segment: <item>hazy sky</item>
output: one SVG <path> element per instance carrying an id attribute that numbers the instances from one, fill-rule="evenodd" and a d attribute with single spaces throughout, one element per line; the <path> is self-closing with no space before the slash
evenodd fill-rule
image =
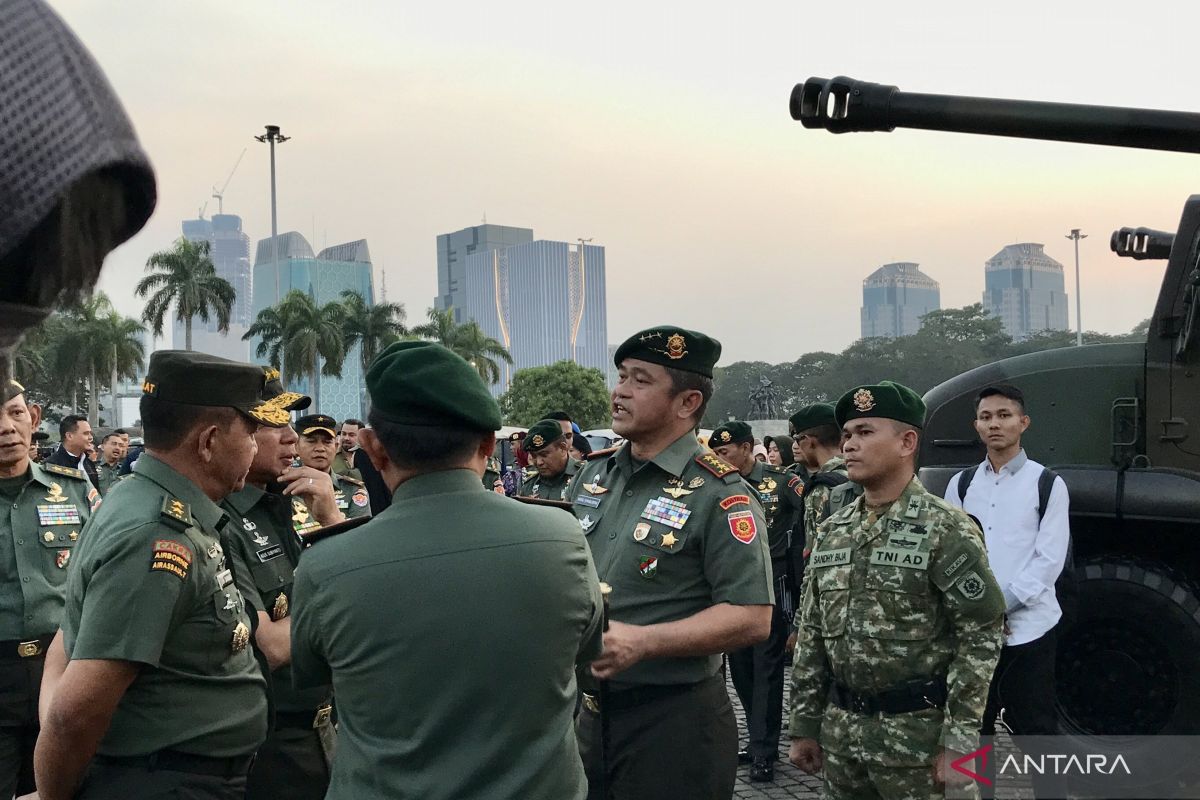
<path id="1" fill-rule="evenodd" d="M 1199 156 L 916 131 L 838 136 L 804 129 L 787 115 L 788 92 L 806 77 L 844 75 L 919 91 L 1200 110 L 1194 63 L 1200 4 L 1049 2 L 968 3 L 645 2 L 563 3 L 225 2 L 58 0 L 52 3 L 88 44 L 124 100 L 159 175 L 159 208 L 145 230 L 110 257 L 99 284 L 127 314 L 141 311 L 130 289 L 149 254 L 180 236 L 180 220 L 194 217 L 243 151 L 249 149 L 225 196 L 225 212 L 241 214 L 252 243 L 270 234 L 267 148 L 250 138 L 271 122 L 294 138 L 278 151 L 279 227 L 303 233 L 316 247 L 367 237 L 376 268 L 387 273 L 388 299 L 405 303 L 410 321 L 420 321 L 436 292 L 435 236 L 480 222 L 532 227 L 540 239 L 591 237 L 606 247 L 609 339 L 615 344 L 640 327 L 667 322 L 698 328 L 725 342 L 724 363 L 748 359 L 783 361 L 815 349 L 840 350 L 858 337 L 862 278 L 886 261 L 915 261 L 941 284 L 943 308 L 981 300 L 984 262 L 1006 244 L 1034 240 L 1065 265 L 1074 324 L 1073 254 L 1065 233 L 1078 226 L 1091 236 L 1081 244 L 1085 328 L 1125 332 L 1151 312 L 1163 262 L 1132 262 L 1108 253 L 1108 234 L 1124 224 L 1174 229 L 1188 192 L 1200 190 Z"/>

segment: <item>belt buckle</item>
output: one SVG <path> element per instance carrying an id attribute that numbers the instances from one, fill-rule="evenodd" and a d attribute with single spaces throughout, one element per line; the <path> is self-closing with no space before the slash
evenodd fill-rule
<path id="1" fill-rule="evenodd" d="M 34 640 L 20 643 L 17 647 L 17 653 L 20 658 L 27 658 L 37 656 L 43 651 L 39 641 Z"/>
<path id="2" fill-rule="evenodd" d="M 328 724 L 331 717 L 332 708 L 331 704 L 325 704 L 317 710 L 316 714 L 313 721 L 312 728 L 317 729 L 321 728 Z"/>
<path id="3" fill-rule="evenodd" d="M 583 695 L 583 706 L 590 713 L 598 715 L 600 712 L 600 708 L 598 700 L 595 696 L 585 692 Z"/>

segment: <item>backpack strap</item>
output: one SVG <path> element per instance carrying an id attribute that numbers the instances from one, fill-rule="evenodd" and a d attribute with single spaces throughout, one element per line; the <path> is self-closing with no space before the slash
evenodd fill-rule
<path id="1" fill-rule="evenodd" d="M 1038 495 L 1039 503 L 1038 508 L 1039 522 L 1043 519 L 1046 512 L 1055 481 L 1059 476 L 1051 470 L 1043 467 L 1043 470 L 1038 480 Z"/>
<path id="2" fill-rule="evenodd" d="M 970 485 L 979 466 L 976 467 L 963 470 L 957 475 L 958 479 L 958 496 L 960 506 L 965 507 L 965 498 Z"/>

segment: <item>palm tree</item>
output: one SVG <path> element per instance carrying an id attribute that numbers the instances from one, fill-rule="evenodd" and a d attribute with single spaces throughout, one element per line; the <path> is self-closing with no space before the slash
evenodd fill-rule
<path id="1" fill-rule="evenodd" d="M 339 302 L 332 302 L 320 305 L 309 295 L 299 290 L 292 290 L 276 306 L 261 310 L 244 338 L 258 336 L 262 339 L 256 351 L 259 357 L 269 356 L 271 364 L 280 369 L 285 382 L 306 376 L 314 396 L 316 409 L 320 406 L 318 375 L 340 377 L 346 351 L 343 329 L 346 306 Z"/>
<path id="2" fill-rule="evenodd" d="M 458 326 L 454 319 L 453 305 L 443 310 L 432 308 L 427 309 L 427 323 L 413 328 L 411 333 L 423 338 L 432 340 L 451 349 Z"/>
<path id="3" fill-rule="evenodd" d="M 503 361 L 511 366 L 513 359 L 502 343 L 486 334 L 475 320 L 459 325 L 455 332 L 451 349 L 474 366 L 481 378 L 489 385 L 497 383 L 501 380 L 501 373 L 498 361 Z"/>
<path id="4" fill-rule="evenodd" d="M 125 317 L 114 311 L 99 319 L 96 328 L 96 355 L 108 371 L 111 404 L 109 422 L 115 425 L 116 417 L 118 384 L 121 379 L 137 380 L 145 355 L 142 337 L 146 328 L 133 318 Z"/>
<path id="5" fill-rule="evenodd" d="M 280 306 L 268 306 L 261 310 L 242 338 L 248 341 L 255 337 L 260 338 L 256 348 L 256 358 L 267 358 L 271 365 L 284 372 L 284 346 L 286 339 L 285 332 L 286 324 L 280 313 Z"/>
<path id="6" fill-rule="evenodd" d="M 80 376 L 86 379 L 89 423 L 94 427 L 99 426 L 99 401 L 102 384 L 101 375 L 107 380 L 111 394 L 111 411 L 115 411 L 117 385 L 121 377 L 135 379 L 144 357 L 144 346 L 140 337 L 146 328 L 133 319 L 122 316 L 113 307 L 109 298 L 101 291 L 66 311 L 64 323 L 58 328 L 54 362 L 56 371 Z"/>
<path id="7" fill-rule="evenodd" d="M 163 323 L 172 302 L 176 305 L 176 318 L 185 324 L 185 349 L 192 350 L 192 321 L 195 316 L 205 323 L 215 314 L 220 332 L 228 333 L 231 311 L 237 295 L 233 286 L 217 274 L 210 256 L 210 245 L 208 241 L 193 242 L 180 238 L 171 249 L 152 254 L 146 264 L 146 270 L 151 273 L 138 282 L 134 290 L 139 298 L 152 293 L 141 318 L 152 327 L 155 337 L 163 334 Z"/>
<path id="8" fill-rule="evenodd" d="M 405 312 L 403 305 L 396 303 L 379 303 L 372 306 L 367 305 L 362 295 L 352 290 L 344 290 L 341 294 L 342 302 L 345 307 L 344 330 L 345 349 L 349 351 L 355 344 L 361 345 L 360 358 L 364 375 L 379 352 L 408 333 L 404 324 Z"/>

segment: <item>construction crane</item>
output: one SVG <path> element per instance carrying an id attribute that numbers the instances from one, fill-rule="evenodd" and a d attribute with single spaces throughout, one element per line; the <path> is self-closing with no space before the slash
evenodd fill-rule
<path id="1" fill-rule="evenodd" d="M 223 185 L 218 189 L 214 185 L 212 197 L 218 199 L 218 213 L 223 215 L 223 196 L 226 189 L 237 169 L 247 149 L 245 147 L 239 156 L 227 178 Z"/>

